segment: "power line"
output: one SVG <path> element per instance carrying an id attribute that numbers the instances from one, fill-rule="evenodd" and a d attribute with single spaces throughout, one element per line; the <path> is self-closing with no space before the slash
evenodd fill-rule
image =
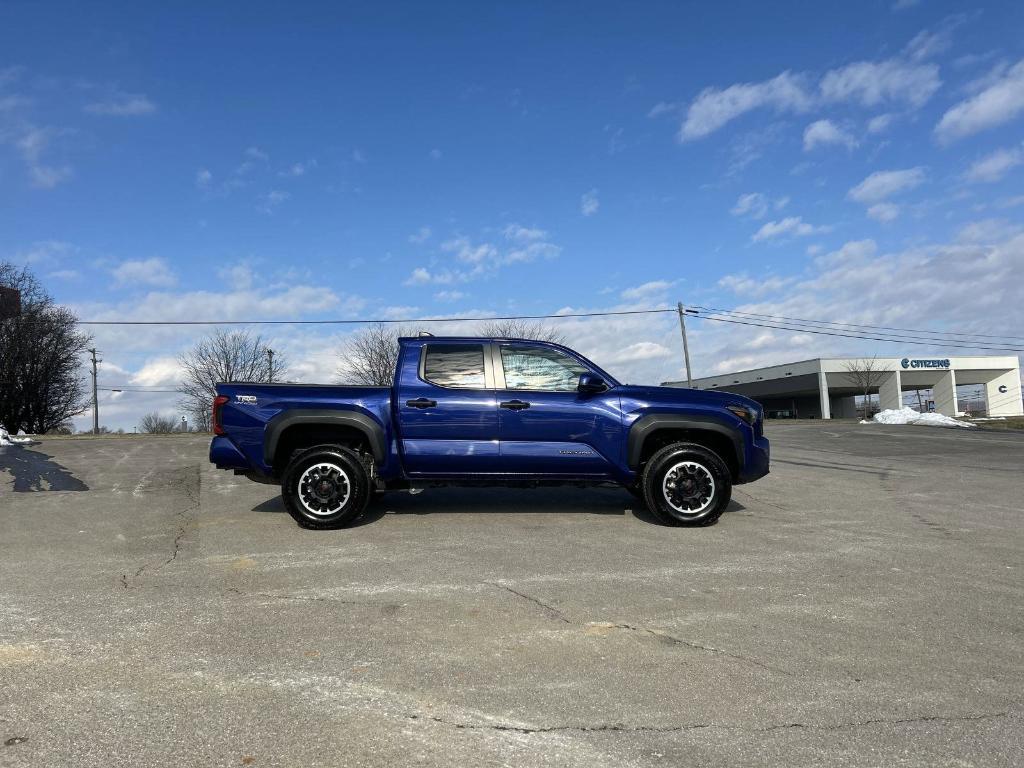
<path id="1" fill-rule="evenodd" d="M 278 320 L 171 320 L 167 321 L 147 320 L 92 320 L 78 321 L 78 325 L 139 326 L 157 325 L 178 326 L 217 325 L 330 325 L 385 324 L 444 323 L 453 322 L 487 322 L 509 320 L 525 320 L 637 315 L 665 313 L 676 313 L 676 308 L 654 309 L 530 315 L 500 316 L 446 317 L 434 318 L 402 319 L 385 318 L 371 319 Z"/>
<path id="2" fill-rule="evenodd" d="M 940 335 L 962 337 L 969 339 L 974 338 L 1008 340 L 1020 342 L 1024 342 L 1024 337 L 983 334 L 971 334 L 956 332 L 871 325 L 807 319 L 777 315 L 772 315 L 753 313 L 692 305 L 694 309 L 729 315 L 734 315 L 775 320 L 780 320 L 831 326 L 839 326 L 852 328 L 888 331 L 896 331 L 922 334 L 931 336 Z"/>
<path id="3" fill-rule="evenodd" d="M 998 347 L 982 346 L 977 344 L 955 343 L 950 340 L 929 340 L 895 337 L 875 336 L 864 333 L 844 333 L 837 330 L 824 330 L 805 327 L 793 327 L 793 325 L 764 323 L 721 316 L 698 313 L 696 317 L 713 321 L 801 333 L 877 341 L 910 345 L 927 346 L 941 348 L 952 348 L 1012 352 L 1024 352 L 1024 347 Z"/>
<path id="4" fill-rule="evenodd" d="M 158 389 L 147 389 L 123 387 L 99 387 L 99 391 L 114 392 L 145 393 L 178 393 L 178 390 Z"/>

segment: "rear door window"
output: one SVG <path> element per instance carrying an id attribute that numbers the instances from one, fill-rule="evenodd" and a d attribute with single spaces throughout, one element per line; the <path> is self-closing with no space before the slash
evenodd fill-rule
<path id="1" fill-rule="evenodd" d="M 423 378 L 430 383 L 447 388 L 472 389 L 485 389 L 484 351 L 483 344 L 442 344 L 440 345 L 428 345 L 424 356 L 423 371 Z"/>

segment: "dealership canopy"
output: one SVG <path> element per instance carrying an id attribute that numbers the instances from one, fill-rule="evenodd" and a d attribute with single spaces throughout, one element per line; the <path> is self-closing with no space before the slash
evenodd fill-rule
<path id="1" fill-rule="evenodd" d="M 864 393 L 850 369 L 862 369 L 870 363 L 877 373 L 872 379 L 871 393 L 878 392 L 881 409 L 898 409 L 903 407 L 903 391 L 932 389 L 935 411 L 948 416 L 961 415 L 957 400 L 957 386 L 983 384 L 989 416 L 1023 416 L 1019 359 L 1015 356 L 926 357 L 907 356 L 894 358 L 819 358 L 693 380 L 693 388 L 722 390 L 747 396 L 761 403 L 768 414 L 819 418 L 852 417 L 856 415 L 855 397 Z M 669 386 L 686 387 L 685 382 L 665 382 Z"/>

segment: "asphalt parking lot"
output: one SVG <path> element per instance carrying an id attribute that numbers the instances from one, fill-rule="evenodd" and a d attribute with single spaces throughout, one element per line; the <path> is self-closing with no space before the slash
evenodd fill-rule
<path id="1" fill-rule="evenodd" d="M 1024 435 L 838 423 L 771 424 L 773 474 L 735 492 L 733 504 L 715 527 L 681 530 L 656 525 L 623 490 L 441 490 L 385 496 L 360 524 L 344 531 L 305 532 L 284 511 L 275 489 L 216 471 L 206 461 L 207 439 L 187 436 L 45 440 L 37 446 L 0 449 L 0 766 L 256 765 L 345 766 L 1020 765 L 1024 760 L 1024 493 Z"/>

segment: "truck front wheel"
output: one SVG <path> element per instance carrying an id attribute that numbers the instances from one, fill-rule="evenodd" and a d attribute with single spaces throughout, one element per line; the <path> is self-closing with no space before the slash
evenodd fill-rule
<path id="1" fill-rule="evenodd" d="M 713 524 L 723 512 L 731 497 L 731 476 L 728 468 L 718 455 L 704 446 L 690 443 L 674 443 L 656 452 L 647 463 L 642 476 L 642 489 L 647 508 L 663 522 L 670 525 L 699 526 Z"/>
<path id="2" fill-rule="evenodd" d="M 282 496 L 286 509 L 300 526 L 313 529 L 340 528 L 355 520 L 364 511 L 371 496 L 369 480 L 363 464 L 352 450 L 339 445 L 320 445 L 296 453 L 285 470 L 282 481 Z"/>

